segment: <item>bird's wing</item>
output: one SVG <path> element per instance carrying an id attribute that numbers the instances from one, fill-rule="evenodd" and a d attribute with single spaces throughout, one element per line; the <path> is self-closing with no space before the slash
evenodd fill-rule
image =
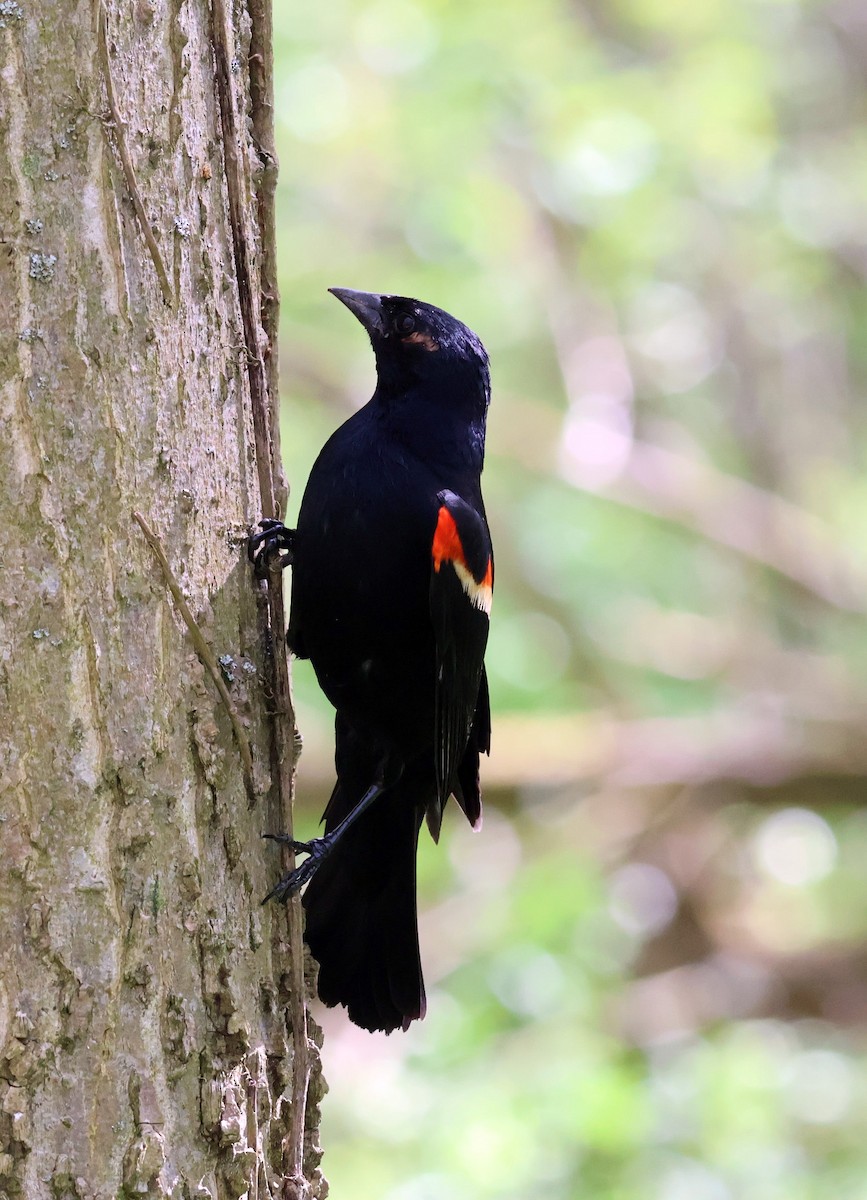
<path id="1" fill-rule="evenodd" d="M 477 748 L 487 750 L 489 718 L 486 689 L 480 694 L 493 588 L 493 560 L 490 536 L 484 517 L 451 490 L 438 493 L 438 517 L 432 543 L 430 608 L 436 643 L 436 728 L 435 732 L 437 795 L 440 815 L 450 793 L 462 794 L 458 773 L 475 722 L 481 735 Z M 432 833 L 436 836 L 435 824 L 428 815 Z"/>

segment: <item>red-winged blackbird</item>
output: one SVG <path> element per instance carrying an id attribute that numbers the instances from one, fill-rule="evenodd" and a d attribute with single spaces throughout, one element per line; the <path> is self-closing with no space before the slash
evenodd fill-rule
<path id="1" fill-rule="evenodd" d="M 288 642 L 295 655 L 312 661 L 319 683 L 336 710 L 336 785 L 324 815 L 325 836 L 294 846 L 310 855 L 270 893 L 283 900 L 305 885 L 306 941 L 320 965 L 319 995 L 327 1005 L 345 1004 L 351 1020 L 365 1029 L 390 1031 L 424 1015 L 426 1005 L 419 953 L 416 913 L 416 847 L 423 816 L 436 841 L 446 800 L 453 794 L 474 828 L 480 825 L 479 754 L 490 750 L 490 714 L 484 664 L 493 582 L 492 550 L 480 487 L 490 386 L 487 353 L 473 332 L 444 311 L 410 298 L 331 289 L 367 329 L 376 357 L 377 385 L 372 399 L 332 434 L 313 467 L 294 532 L 271 520 L 251 540 L 251 555 L 284 549 L 293 566 Z"/>

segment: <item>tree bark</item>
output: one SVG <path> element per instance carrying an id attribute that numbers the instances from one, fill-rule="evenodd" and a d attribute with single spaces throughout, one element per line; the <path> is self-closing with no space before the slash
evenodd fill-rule
<path id="1" fill-rule="evenodd" d="M 325 1196 L 317 1143 L 319 1064 L 305 1021 L 299 909 L 259 905 L 281 867 L 261 833 L 290 823 L 292 718 L 286 693 L 280 588 L 253 587 L 243 549 L 249 526 L 280 504 L 283 490 L 270 405 L 275 392 L 270 43 L 266 4 L 212 0 L 1 0 L 0 11 L 0 848 L 0 1198 Z M 226 685 L 221 695 L 134 511 L 153 529 Z M 243 743 L 251 748 L 252 771 L 243 769 Z"/>

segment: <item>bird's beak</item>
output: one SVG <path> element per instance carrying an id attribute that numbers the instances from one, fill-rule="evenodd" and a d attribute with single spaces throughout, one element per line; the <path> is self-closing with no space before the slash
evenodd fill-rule
<path id="1" fill-rule="evenodd" d="M 367 331 L 371 334 L 384 334 L 382 299 L 380 295 L 342 288 L 328 288 L 329 292 L 342 302 L 356 317 Z"/>

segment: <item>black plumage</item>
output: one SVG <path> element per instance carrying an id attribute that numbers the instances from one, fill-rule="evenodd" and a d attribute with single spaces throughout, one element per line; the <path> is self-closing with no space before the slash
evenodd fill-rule
<path id="1" fill-rule="evenodd" d="M 336 785 L 324 815 L 325 836 L 296 846 L 310 856 L 271 893 L 284 898 L 305 884 L 306 940 L 320 965 L 319 994 L 326 1004 L 345 1004 L 352 1020 L 366 1029 L 390 1031 L 424 1015 L 425 1001 L 417 935 L 415 863 L 417 840 L 423 817 L 436 840 L 448 795 L 453 794 L 474 827 L 480 823 L 479 756 L 490 749 L 490 718 L 484 659 L 493 582 L 493 558 L 480 487 L 490 386 L 487 355 L 476 334 L 442 310 L 412 299 L 332 289 L 367 329 L 376 356 L 377 384 L 372 399 L 337 430 L 319 454 L 305 491 L 295 532 L 269 521 L 251 541 L 251 550 L 289 548 L 293 569 L 288 643 L 296 656 L 311 659 L 321 687 L 336 709 Z"/>

